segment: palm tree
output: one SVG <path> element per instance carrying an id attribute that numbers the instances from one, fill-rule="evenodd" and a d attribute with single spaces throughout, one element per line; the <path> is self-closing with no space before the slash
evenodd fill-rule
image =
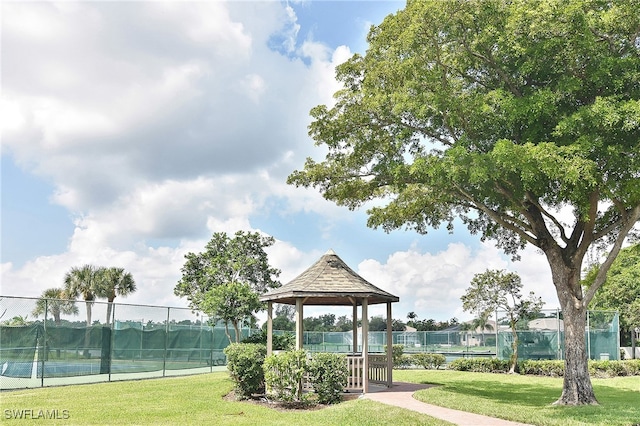
<path id="1" fill-rule="evenodd" d="M 90 339 L 91 316 L 92 308 L 96 295 L 100 291 L 100 287 L 101 276 L 100 269 L 88 264 L 79 268 L 74 266 L 65 276 L 64 279 L 65 286 L 64 290 L 68 297 L 76 299 L 79 295 L 84 299 L 86 307 L 87 321 L 87 325 L 85 335 L 85 347 L 84 356 L 88 358 L 89 354 L 88 347 Z"/>
<path id="2" fill-rule="evenodd" d="M 475 330 L 480 329 L 482 336 L 482 345 L 485 346 L 485 330 L 490 331 L 494 330 L 493 326 L 488 322 L 491 314 L 488 310 L 484 312 L 480 312 L 478 316 L 472 322 L 473 326 Z"/>
<path id="3" fill-rule="evenodd" d="M 136 291 L 136 287 L 135 282 L 131 274 L 127 272 L 122 268 L 111 267 L 109 268 L 101 268 L 101 282 L 98 296 L 107 298 L 108 302 L 106 324 L 110 324 L 111 315 L 112 315 L 113 302 L 116 296 L 126 296 Z"/>
<path id="4" fill-rule="evenodd" d="M 87 321 L 87 326 L 90 327 L 92 323 L 91 318 L 92 306 L 97 294 L 100 290 L 101 286 L 100 284 L 101 278 L 100 268 L 88 264 L 79 268 L 74 266 L 65 276 L 64 280 L 65 286 L 64 291 L 67 296 L 74 299 L 81 295 L 86 305 Z"/>
<path id="5" fill-rule="evenodd" d="M 72 315 L 78 315 L 79 311 L 75 303 L 70 300 L 65 300 L 67 297 L 62 288 L 49 288 L 43 292 L 40 299 L 36 302 L 36 306 L 32 312 L 33 317 L 37 317 L 44 314 L 46 316 L 47 311 L 53 316 L 55 324 L 59 325 L 61 321 L 61 314 Z"/>

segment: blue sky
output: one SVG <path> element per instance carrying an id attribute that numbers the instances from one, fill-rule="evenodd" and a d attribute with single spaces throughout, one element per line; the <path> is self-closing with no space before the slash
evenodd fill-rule
<path id="1" fill-rule="evenodd" d="M 209 2 L 2 2 L 2 209 L 2 295 L 38 297 L 45 288 L 60 286 L 66 270 L 86 263 L 124 267 L 133 274 L 140 290 L 119 302 L 185 306 L 187 302 L 172 295 L 187 251 L 201 251 L 214 232 L 258 229 L 278 240 L 269 251 L 271 262 L 282 271 L 281 280 L 287 283 L 331 247 L 355 270 L 376 285 L 401 297 L 393 316 L 404 319 L 410 310 L 423 319 L 470 318 L 461 309 L 460 298 L 473 275 L 491 267 L 519 271 L 526 286 L 544 297 L 549 308 L 557 305 L 546 262 L 540 254 L 527 249 L 523 262 L 513 264 L 489 243 L 482 243 L 459 225 L 453 235 L 438 229 L 423 237 L 407 230 L 388 233 L 367 228 L 365 210 L 352 212 L 324 200 L 316 190 L 291 187 L 284 182 L 291 171 L 301 168 L 307 156 L 322 159 L 323 151 L 308 138 L 309 110 L 319 104 L 330 104 L 338 85 L 334 78 L 334 67 L 355 53 L 365 53 L 368 28 L 404 6 L 402 1 Z"/>

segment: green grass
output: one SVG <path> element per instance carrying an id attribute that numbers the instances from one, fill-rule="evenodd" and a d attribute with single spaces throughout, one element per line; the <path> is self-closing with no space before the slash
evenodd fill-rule
<path id="1" fill-rule="evenodd" d="M 415 412 L 388 406 L 364 399 L 347 401 L 330 407 L 312 411 L 283 412 L 246 402 L 227 401 L 222 398 L 234 387 L 226 372 L 220 372 L 194 376 L 45 388 L 6 392 L 0 393 L 0 422 L 10 424 L 44 424 L 42 419 L 31 421 L 7 419 L 7 410 L 47 410 L 68 411 L 69 419 L 57 420 L 57 424 L 70 425 L 108 424 L 163 425 L 248 425 L 252 426 L 281 425 L 285 426 L 298 425 L 312 426 L 339 425 L 447 425 L 451 424 Z M 48 424 L 56 424 L 55 420 L 44 420 Z"/>
<path id="2" fill-rule="evenodd" d="M 562 378 L 448 371 L 418 370 L 394 370 L 394 381 L 436 384 L 440 386 L 420 391 L 415 395 L 417 399 L 432 404 L 509 420 L 538 425 L 556 425 L 560 426 L 583 425 L 640 425 L 640 377 L 621 377 L 606 379 L 592 379 L 596 396 L 601 405 L 595 406 L 571 407 L 555 406 L 551 404 L 561 396 Z"/>

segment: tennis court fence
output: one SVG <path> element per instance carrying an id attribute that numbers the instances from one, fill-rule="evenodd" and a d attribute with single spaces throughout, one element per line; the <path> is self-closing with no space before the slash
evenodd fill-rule
<path id="1" fill-rule="evenodd" d="M 230 342 L 224 327 L 210 326 L 208 317 L 186 308 L 165 307 L 99 302 L 92 302 L 0 296 L 0 389 L 25 388 L 89 382 L 123 380 L 209 372 L 226 365 L 226 357 L 222 351 Z M 251 334 L 252 330 L 243 327 L 241 339 Z M 235 334 L 232 327 L 228 332 L 234 340 Z"/>
<path id="2" fill-rule="evenodd" d="M 0 296 L 0 390 L 194 374 L 226 369 L 226 358 L 222 350 L 230 343 L 224 326 L 210 326 L 210 318 L 186 308 L 80 301 Z M 513 336 L 504 319 L 504 313 L 497 312 L 492 326 L 471 330 L 461 324 L 439 331 L 393 331 L 391 343 L 403 345 L 405 353 L 427 352 L 444 354 L 448 362 L 461 357 L 494 357 L 507 360 L 510 356 Z M 558 310 L 542 311 L 538 318 L 524 322 L 518 330 L 520 359 L 564 359 L 564 329 L 562 312 Z M 617 312 L 589 311 L 585 333 L 589 359 L 619 359 L 619 317 Z M 353 332 L 312 332 L 303 334 L 303 347 L 310 352 L 330 352 L 349 353 L 353 351 Z M 386 332 L 369 331 L 368 338 L 370 352 L 385 352 Z M 241 339 L 258 332 L 249 328 L 241 328 Z M 229 331 L 231 339 L 236 340 L 232 327 Z M 358 343 L 363 341 L 359 332 Z M 279 335 L 285 331 L 273 331 Z"/>

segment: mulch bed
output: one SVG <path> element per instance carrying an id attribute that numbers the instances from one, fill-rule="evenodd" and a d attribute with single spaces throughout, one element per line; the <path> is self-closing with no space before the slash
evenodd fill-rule
<path id="1" fill-rule="evenodd" d="M 266 395 L 262 394 L 255 394 L 249 399 L 238 399 L 234 391 L 233 390 L 222 398 L 227 401 L 231 401 L 242 402 L 259 405 L 279 411 L 296 411 L 303 410 L 310 411 L 323 409 L 328 407 L 331 405 L 321 404 L 314 401 L 298 402 L 286 402 L 276 401 L 268 399 Z M 359 394 L 345 394 L 343 398 L 344 401 L 358 398 Z"/>

